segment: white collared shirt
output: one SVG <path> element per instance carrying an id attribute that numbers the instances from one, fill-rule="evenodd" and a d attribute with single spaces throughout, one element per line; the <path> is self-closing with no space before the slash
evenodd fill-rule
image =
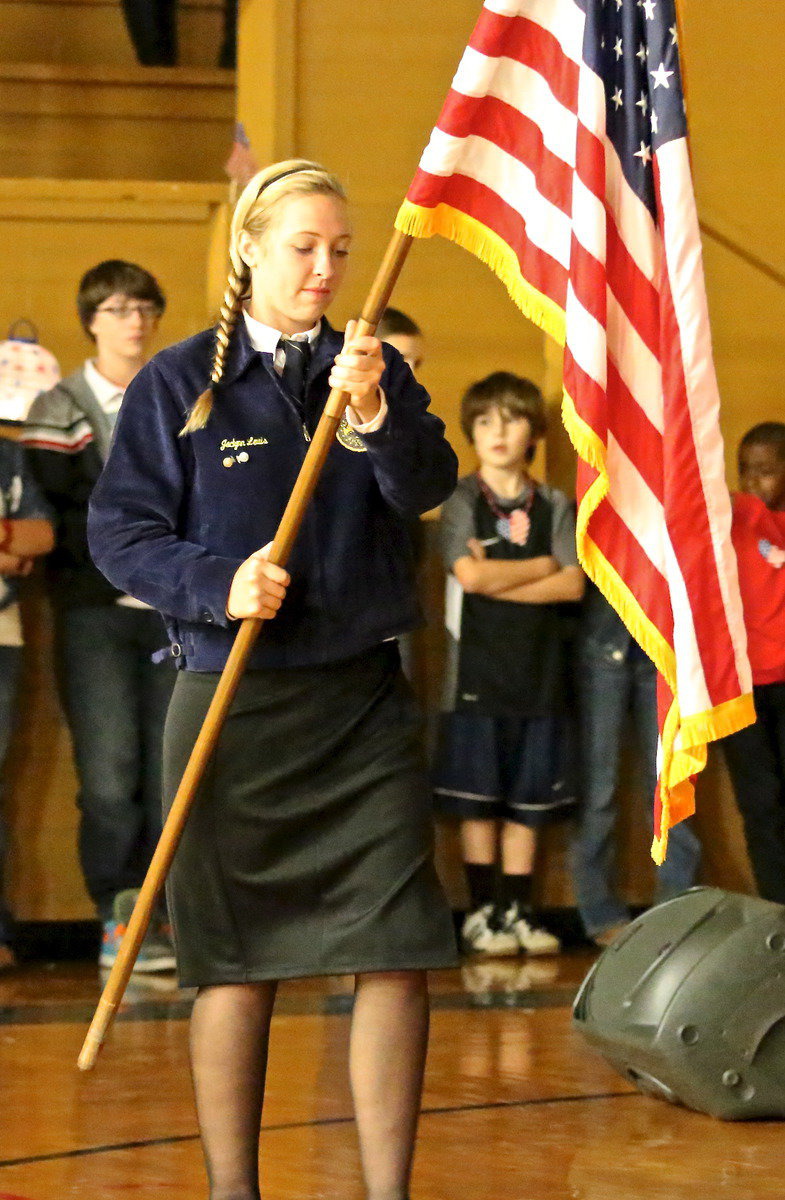
<path id="1" fill-rule="evenodd" d="M 272 354 L 276 371 L 281 374 L 284 366 L 285 356 L 283 349 L 280 345 L 280 341 L 285 335 L 278 331 L 254 318 L 244 308 L 243 313 L 250 342 L 256 351 Z M 298 336 L 308 341 L 312 348 L 321 331 L 321 319 L 313 328 Z"/>
<path id="2" fill-rule="evenodd" d="M 124 389 L 109 380 L 99 372 L 93 359 L 87 359 L 84 365 L 84 374 L 86 382 L 95 396 L 102 410 L 111 417 L 115 418 L 120 408 L 124 395 Z"/>
<path id="3" fill-rule="evenodd" d="M 244 308 L 243 313 L 250 342 L 254 349 L 260 352 L 272 354 L 275 369 L 279 375 L 283 372 L 285 354 L 279 343 L 284 334 L 254 319 Z M 379 411 L 373 419 L 365 423 L 360 422 L 354 409 L 349 405 L 346 410 L 346 419 L 355 431 L 361 434 L 375 432 L 381 428 L 387 416 L 387 405 L 383 390 L 379 387 L 380 401 Z M 312 346 L 321 332 L 321 320 L 303 335 Z"/>

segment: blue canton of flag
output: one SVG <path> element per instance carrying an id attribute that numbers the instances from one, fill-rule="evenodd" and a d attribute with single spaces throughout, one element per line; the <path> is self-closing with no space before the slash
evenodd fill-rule
<path id="1" fill-rule="evenodd" d="M 607 103 L 606 132 L 618 155 L 627 182 L 654 216 L 656 209 L 652 164 L 653 155 L 665 142 L 686 137 L 687 130 L 678 53 L 678 33 L 673 0 L 582 0 L 586 15 L 583 55 L 586 62 L 604 82 Z"/>

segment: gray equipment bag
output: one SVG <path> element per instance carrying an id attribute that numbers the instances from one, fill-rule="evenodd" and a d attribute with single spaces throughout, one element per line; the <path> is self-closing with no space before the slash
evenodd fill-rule
<path id="1" fill-rule="evenodd" d="M 785 1116 L 785 906 L 712 888 L 695 888 L 646 912 L 634 922 L 601 955 L 582 984 L 574 1004 L 572 1021 L 594 1047 L 641 1091 L 726 1120 Z"/>

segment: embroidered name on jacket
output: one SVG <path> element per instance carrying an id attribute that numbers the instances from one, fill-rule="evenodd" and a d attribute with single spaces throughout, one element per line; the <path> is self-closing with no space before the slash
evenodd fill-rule
<path id="1" fill-rule="evenodd" d="M 220 447 L 220 451 L 241 449 L 248 446 L 267 445 L 269 440 L 264 437 L 252 437 L 247 439 L 222 439 Z"/>

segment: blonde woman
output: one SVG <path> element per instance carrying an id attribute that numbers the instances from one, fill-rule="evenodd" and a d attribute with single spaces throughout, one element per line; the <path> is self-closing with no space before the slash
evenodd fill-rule
<path id="1" fill-rule="evenodd" d="M 165 734 L 165 794 L 171 801 L 241 618 L 262 617 L 268 622 L 256 646 L 177 854 L 168 887 L 182 984 L 199 988 L 191 1022 L 192 1072 L 212 1200 L 258 1200 L 258 1147 L 269 1024 L 278 979 L 351 972 L 356 978 L 349 1065 L 368 1200 L 406 1200 L 429 1022 L 425 969 L 453 964 L 451 917 L 432 867 L 429 798 L 412 698 L 401 675 L 395 638 L 418 623 L 407 523 L 451 494 L 457 463 L 425 394 L 398 353 L 373 338 L 337 334 L 323 316 L 343 281 L 353 236 L 340 182 L 316 164 L 294 159 L 254 176 L 237 202 L 231 230 L 231 269 L 218 327 L 159 353 L 128 388 L 107 467 L 92 499 L 90 533 L 92 552 L 108 579 L 163 612 L 179 672 Z M 265 558 L 331 385 L 352 398 L 285 572 Z"/>

